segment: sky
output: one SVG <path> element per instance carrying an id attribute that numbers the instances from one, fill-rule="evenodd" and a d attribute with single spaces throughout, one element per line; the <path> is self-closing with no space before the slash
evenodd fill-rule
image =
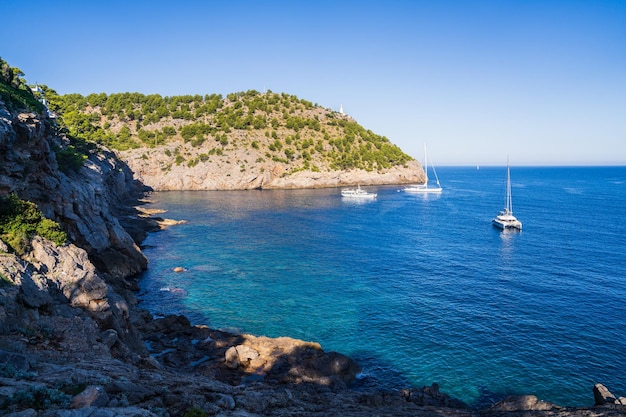
<path id="1" fill-rule="evenodd" d="M 339 110 L 340 106 L 362 126 L 386 137 L 411 156 L 423 161 L 425 144 L 431 161 L 438 165 L 504 165 L 508 154 L 512 165 L 626 165 L 626 0 L 494 0 L 272 1 L 217 0 L 31 1 L 4 0 L 0 1 L 0 57 L 24 72 L 27 82 L 45 84 L 61 94 L 134 92 L 167 95 L 229 93 L 252 90 L 291 94 L 324 107 Z"/>

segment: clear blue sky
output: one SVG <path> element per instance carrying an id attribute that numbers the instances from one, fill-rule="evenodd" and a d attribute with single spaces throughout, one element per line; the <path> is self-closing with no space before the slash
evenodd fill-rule
<path id="1" fill-rule="evenodd" d="M 363 126 L 386 137 L 416 158 L 422 160 L 425 142 L 436 165 L 504 165 L 509 153 L 512 165 L 578 165 L 613 164 L 626 165 L 626 0 L 552 1 L 548 0 L 316 1 L 157 1 L 29 1 L 1 0 L 0 57 L 25 72 L 28 82 L 48 85 L 61 93 L 135 92 L 166 95 L 228 93 L 249 90 L 285 92 L 338 111 L 340 105 Z"/>

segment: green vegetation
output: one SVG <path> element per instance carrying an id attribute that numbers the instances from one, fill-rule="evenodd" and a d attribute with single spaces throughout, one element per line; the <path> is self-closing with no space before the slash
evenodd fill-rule
<path id="1" fill-rule="evenodd" d="M 77 137 L 68 136 L 70 143 L 65 149 L 55 149 L 56 157 L 59 169 L 66 174 L 78 171 L 88 157 L 88 154 L 96 149 L 96 145 L 93 143 Z"/>
<path id="2" fill-rule="evenodd" d="M 26 85 L 22 71 L 11 67 L 0 58 L 0 94 L 10 110 L 29 110 L 43 113 L 47 108 L 37 99 L 45 96 L 49 110 L 57 115 L 55 124 L 70 140 L 69 146 L 55 149 L 59 169 L 66 174 L 79 170 L 93 149 L 100 145 L 121 151 L 138 148 L 151 148 L 184 144 L 184 152 L 175 152 L 174 160 L 167 166 L 160 168 L 166 170 L 173 164 L 193 167 L 201 163 L 211 163 L 208 157 L 201 158 L 197 155 L 215 155 L 227 158 L 237 151 L 254 151 L 257 162 L 261 159 L 288 165 L 289 173 L 304 170 L 338 170 L 361 169 L 372 171 L 403 165 L 412 159 L 386 138 L 365 129 L 349 117 L 285 93 L 261 92 L 254 90 L 229 94 L 225 97 L 218 94 L 163 97 L 157 94 L 144 95 L 139 93 L 91 94 L 84 96 L 77 94 L 60 95 L 46 85 L 40 85 L 36 94 Z M 198 148 L 196 153 L 189 148 Z"/>
<path id="3" fill-rule="evenodd" d="M 0 288 L 14 285 L 13 281 L 8 277 L 3 274 L 0 273 Z M 0 365 L 0 375 L 2 375 L 2 368 Z"/>
<path id="4" fill-rule="evenodd" d="M 7 106 L 9 110 L 13 111 L 18 110 L 26 110 L 33 111 L 37 113 L 42 113 L 45 108 L 37 99 L 28 87 L 24 78 L 24 73 L 18 68 L 12 67 L 0 57 L 0 96 Z"/>
<path id="5" fill-rule="evenodd" d="M 209 414 L 201 409 L 197 407 L 193 407 L 188 410 L 185 413 L 183 417 L 207 417 Z"/>
<path id="6" fill-rule="evenodd" d="M 163 97 L 157 94 L 145 95 L 139 93 L 91 94 L 85 97 L 78 94 L 59 95 L 45 86 L 51 109 L 60 115 L 60 122 L 72 137 L 103 145 L 121 151 L 136 148 L 148 148 L 185 143 L 187 147 L 198 148 L 198 153 L 221 156 L 237 150 L 254 150 L 256 154 L 265 156 L 269 160 L 290 165 L 290 171 L 323 167 L 330 169 L 353 169 L 378 170 L 404 164 L 412 159 L 386 138 L 365 129 L 349 117 L 320 107 L 292 95 L 267 92 L 263 93 L 253 90 L 229 94 L 225 97 L 216 94 Z M 191 167 L 204 162 L 191 153 L 185 156 L 177 154 L 173 163 L 179 165 L 185 163 Z"/>
<path id="7" fill-rule="evenodd" d="M 60 100 L 60 96 L 53 90 L 44 85 L 40 87 L 40 91 L 33 92 L 27 85 L 22 71 L 17 68 L 12 67 L 0 57 L 0 96 L 10 111 L 31 111 L 42 115 L 46 110 L 46 106 L 39 100 L 44 96 L 56 103 Z M 66 114 L 66 120 L 72 132 L 67 136 L 70 140 L 70 145 L 63 149 L 56 149 L 56 155 L 60 170 L 66 174 L 79 169 L 87 158 L 87 153 L 95 147 L 95 143 L 88 143 L 83 137 L 88 136 L 97 136 L 99 130 L 92 124 L 93 120 L 77 112 Z M 58 105 L 50 105 L 51 109 L 58 110 Z"/>
<path id="8" fill-rule="evenodd" d="M 8 405 L 14 405 L 22 409 L 31 408 L 38 410 L 48 410 L 54 406 L 62 408 L 69 407 L 72 397 L 64 392 L 54 388 L 38 387 L 30 387 L 26 389 L 18 391 L 9 398 Z"/>
<path id="9" fill-rule="evenodd" d="M 63 245 L 67 240 L 67 236 L 57 223 L 44 217 L 35 204 L 27 201 L 21 200 L 14 194 L 10 194 L 12 195 L 0 197 L 0 238 L 15 252 L 20 255 L 25 254 L 30 248 L 30 242 L 33 236 L 38 235 L 52 241 L 58 245 Z"/>

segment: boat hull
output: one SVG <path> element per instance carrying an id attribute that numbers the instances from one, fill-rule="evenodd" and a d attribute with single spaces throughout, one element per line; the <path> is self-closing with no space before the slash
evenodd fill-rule
<path id="1" fill-rule="evenodd" d="M 369 193 L 365 194 L 361 193 L 358 194 L 354 193 L 342 193 L 342 197 L 344 198 L 361 199 L 375 199 L 377 198 L 377 194 L 373 193 Z"/>
<path id="2" fill-rule="evenodd" d="M 377 193 L 373 193 L 365 191 L 359 187 L 355 189 L 345 189 L 341 191 L 341 195 L 343 198 L 364 199 L 373 199 L 377 198 Z"/>
<path id="3" fill-rule="evenodd" d="M 404 191 L 409 193 L 424 194 L 429 193 L 438 194 L 442 193 L 442 188 L 440 187 L 436 187 L 416 186 L 410 186 L 404 188 Z"/>
<path id="4" fill-rule="evenodd" d="M 493 226 L 501 230 L 522 230 L 522 224 L 519 220 L 507 219 L 509 220 L 504 220 L 496 218 L 492 220 L 492 222 Z"/>

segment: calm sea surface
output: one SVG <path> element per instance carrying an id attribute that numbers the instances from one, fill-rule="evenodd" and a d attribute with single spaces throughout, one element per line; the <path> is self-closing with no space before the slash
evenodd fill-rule
<path id="1" fill-rule="evenodd" d="M 592 386 L 601 381 L 615 394 L 626 396 L 626 167 L 525 168 L 512 166 L 513 210 L 525 227 L 522 233 L 501 233 L 489 223 L 504 204 L 506 168 L 442 167 L 437 170 L 445 191 L 439 196 L 406 194 L 399 186 L 365 187 L 378 193 L 378 200 L 359 202 L 343 200 L 339 189 L 212 192 L 164 192 L 152 194 L 153 207 L 169 210 L 164 216 L 189 222 L 148 236 L 144 244 L 151 265 L 141 280 L 141 305 L 156 314 L 183 313 L 197 324 L 260 335 L 285 336 L 320 342 L 326 351 L 335 350 L 355 358 L 363 368 L 362 386 L 377 386 L 390 389 L 439 383 L 441 390 L 470 404 L 484 405 L 507 394 L 531 394 L 562 405 L 593 405 Z M 178 265 L 187 269 L 182 274 L 171 271 Z"/>

